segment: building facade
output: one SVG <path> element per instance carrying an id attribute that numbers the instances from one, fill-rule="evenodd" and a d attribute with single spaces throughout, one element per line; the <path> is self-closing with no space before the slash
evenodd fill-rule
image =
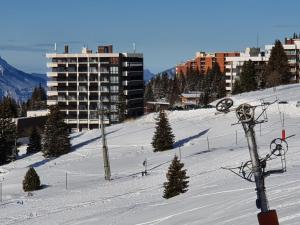
<path id="1" fill-rule="evenodd" d="M 143 115 L 143 95 L 144 91 L 143 76 L 143 54 L 139 53 L 114 53 L 112 44 L 107 46 L 99 46 L 97 52 L 93 53 L 90 49 L 83 48 L 81 53 L 69 53 L 69 49 L 66 45 L 63 53 L 50 53 L 46 55 L 49 61 L 46 66 L 51 70 L 47 74 L 49 80 L 47 83 L 47 105 L 58 105 L 65 116 L 65 121 L 72 130 L 79 130 L 100 128 L 100 117 L 99 109 L 105 110 L 104 119 L 104 124 L 110 124 L 119 122 L 120 113 L 124 113 L 126 117 L 134 117 Z"/>
<path id="2" fill-rule="evenodd" d="M 197 52 L 195 58 L 187 61 L 176 66 L 176 75 L 182 75 L 186 76 L 191 70 L 198 71 L 203 74 L 207 73 L 209 69 L 211 69 L 214 63 L 218 63 L 220 67 L 221 72 L 224 73 L 225 69 L 225 61 L 226 57 L 233 56 L 239 56 L 240 53 L 236 52 L 221 52 L 213 53 Z"/>
<path id="3" fill-rule="evenodd" d="M 226 57 L 225 64 L 226 87 L 226 91 L 229 95 L 232 92 L 235 80 L 238 79 L 242 71 L 242 67 L 244 63 L 250 60 L 255 63 L 255 66 L 258 74 L 262 75 L 264 65 L 268 62 L 269 58 L 269 54 L 265 54 L 265 52 L 260 50 L 259 48 L 246 48 L 246 50 L 245 51 L 240 53 L 239 56 L 232 56 Z"/>
<path id="4" fill-rule="evenodd" d="M 283 46 L 283 47 L 288 58 L 288 62 L 290 67 L 290 72 L 292 73 L 293 77 L 292 76 L 292 81 L 299 83 L 300 67 L 300 39 L 296 38 L 286 38 L 284 43 Z M 275 45 L 266 45 L 265 47 L 266 51 L 266 54 L 269 55 L 271 54 L 271 51 L 274 46 Z"/>

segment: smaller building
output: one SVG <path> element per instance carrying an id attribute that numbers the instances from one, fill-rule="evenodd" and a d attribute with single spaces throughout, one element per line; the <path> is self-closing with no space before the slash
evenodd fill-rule
<path id="1" fill-rule="evenodd" d="M 226 80 L 226 91 L 228 95 L 232 92 L 234 84 L 236 79 L 239 79 L 242 69 L 244 63 L 250 60 L 255 63 L 255 67 L 259 76 L 261 76 L 263 72 L 264 65 L 268 62 L 269 58 L 269 54 L 265 54 L 265 52 L 260 50 L 259 48 L 246 48 L 244 52 L 241 52 L 239 56 L 234 56 L 226 57 L 226 68 L 225 72 Z"/>
<path id="2" fill-rule="evenodd" d="M 183 107 L 186 108 L 194 108 L 198 107 L 202 104 L 202 100 L 204 95 L 204 92 L 200 92 L 195 91 L 187 93 L 182 93 L 181 96 L 181 102 Z"/>
<path id="3" fill-rule="evenodd" d="M 162 110 L 168 110 L 170 106 L 170 103 L 162 101 L 148 101 L 150 102 L 146 102 L 145 107 L 145 112 L 146 114 L 154 112 L 158 112 Z"/>
<path id="4" fill-rule="evenodd" d="M 182 75 L 186 76 L 191 70 L 201 72 L 199 73 L 205 74 L 211 69 L 214 63 L 218 63 L 219 66 L 222 73 L 225 71 L 225 63 L 226 57 L 235 57 L 240 55 L 240 53 L 238 52 L 220 52 L 212 53 L 200 52 L 196 52 L 195 58 L 187 61 L 180 64 L 176 65 L 176 75 Z"/>

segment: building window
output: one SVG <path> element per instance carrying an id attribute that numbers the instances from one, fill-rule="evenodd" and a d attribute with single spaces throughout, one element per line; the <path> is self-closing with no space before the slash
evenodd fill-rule
<path id="1" fill-rule="evenodd" d="M 117 57 L 112 57 L 111 60 L 111 64 L 118 64 L 119 62 L 119 58 Z"/>
<path id="2" fill-rule="evenodd" d="M 111 95 L 110 99 L 111 97 L 111 102 L 117 102 L 118 100 L 118 95 Z"/>
<path id="3" fill-rule="evenodd" d="M 119 117 L 117 114 L 111 114 L 111 120 L 114 121 L 118 121 Z"/>
<path id="4" fill-rule="evenodd" d="M 119 72 L 118 67 L 114 66 L 110 67 L 110 73 L 113 74 L 118 74 Z"/>
<path id="5" fill-rule="evenodd" d="M 119 89 L 119 86 L 112 86 L 110 87 L 111 93 L 118 93 Z"/>
<path id="6" fill-rule="evenodd" d="M 117 76 L 110 76 L 110 82 L 113 83 L 119 83 L 119 77 Z"/>

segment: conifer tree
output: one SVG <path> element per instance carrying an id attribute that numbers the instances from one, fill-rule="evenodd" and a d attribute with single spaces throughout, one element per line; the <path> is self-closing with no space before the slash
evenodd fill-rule
<path id="1" fill-rule="evenodd" d="M 56 106 L 53 106 L 49 107 L 50 111 L 50 113 L 46 122 L 43 134 L 42 149 L 43 155 L 46 157 L 57 157 L 66 153 L 70 152 L 71 148 L 70 140 L 68 130 L 67 124 L 64 121 L 64 117 L 60 111 L 59 110 L 58 106 L 54 105 Z"/>
<path id="2" fill-rule="evenodd" d="M 156 126 L 156 130 L 153 137 L 152 145 L 154 149 L 154 152 L 168 150 L 173 148 L 174 140 L 175 137 L 173 133 L 172 134 L 172 129 L 170 125 L 167 117 L 164 111 L 160 111 L 157 120 Z"/>
<path id="3" fill-rule="evenodd" d="M 38 131 L 36 127 L 34 126 L 32 130 L 30 135 L 29 142 L 27 149 L 27 154 L 34 153 L 41 151 L 41 136 Z"/>
<path id="4" fill-rule="evenodd" d="M 0 165 L 2 165 L 15 159 L 17 154 L 16 147 L 15 143 L 16 145 L 17 132 L 15 123 L 13 122 L 11 118 L 6 118 L 0 117 Z"/>
<path id="5" fill-rule="evenodd" d="M 148 82 L 145 88 L 144 98 L 145 102 L 150 101 L 154 101 L 154 96 L 153 89 L 152 85 L 153 87 L 153 80 L 152 80 Z"/>
<path id="6" fill-rule="evenodd" d="M 241 84 L 240 79 L 235 79 L 234 86 L 233 84 L 232 90 L 232 94 L 239 94 L 243 92 L 243 90 Z"/>
<path id="7" fill-rule="evenodd" d="M 186 169 L 183 169 L 184 165 L 185 164 L 181 163 L 176 154 L 170 166 L 166 175 L 168 181 L 164 183 L 164 192 L 163 197 L 167 199 L 186 192 L 188 187 L 188 182 L 190 182 L 186 179 L 190 178 L 186 175 Z"/>
<path id="8" fill-rule="evenodd" d="M 3 118 L 14 118 L 18 117 L 18 106 L 15 100 L 10 96 L 6 96 L 2 98 L 0 102 L 0 117 Z"/>
<path id="9" fill-rule="evenodd" d="M 125 115 L 126 107 L 126 98 L 124 94 L 122 88 L 119 93 L 118 99 L 118 103 L 117 106 L 118 110 L 119 122 L 123 122 L 126 118 L 126 113 Z"/>
<path id="10" fill-rule="evenodd" d="M 178 82 L 178 80 L 176 76 L 172 79 L 174 80 L 171 80 L 170 85 L 170 87 L 171 85 L 170 90 L 171 88 L 169 98 L 169 103 L 172 105 L 178 101 L 179 100 L 180 92 Z"/>
<path id="11" fill-rule="evenodd" d="M 267 65 L 265 73 L 265 78 L 264 78 L 266 86 L 267 87 L 273 87 L 282 84 L 286 84 L 290 82 L 291 76 L 290 69 L 287 56 L 281 43 L 279 40 L 275 40 L 275 45 L 272 49 L 268 64 Z"/>
<path id="12" fill-rule="evenodd" d="M 37 110 L 46 109 L 46 103 L 47 97 L 45 89 L 40 84 L 39 86 L 34 88 L 32 95 L 29 101 L 29 109 L 32 110 Z"/>
<path id="13" fill-rule="evenodd" d="M 246 62 L 245 62 L 242 67 L 242 71 L 240 75 L 240 84 L 242 88 L 243 91 L 247 92 L 256 90 L 258 85 L 257 82 L 256 72 L 255 68 L 255 64 L 250 60 Z"/>
<path id="14" fill-rule="evenodd" d="M 33 167 L 30 167 L 25 176 L 23 182 L 23 189 L 25 192 L 34 191 L 40 189 L 41 183 L 40 185 L 40 180 L 38 175 Z"/>

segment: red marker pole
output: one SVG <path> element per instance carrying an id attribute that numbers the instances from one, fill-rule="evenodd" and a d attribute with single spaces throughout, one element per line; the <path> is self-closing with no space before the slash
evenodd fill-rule
<path id="1" fill-rule="evenodd" d="M 286 139 L 286 134 L 285 129 L 282 129 L 281 139 L 284 140 Z"/>

